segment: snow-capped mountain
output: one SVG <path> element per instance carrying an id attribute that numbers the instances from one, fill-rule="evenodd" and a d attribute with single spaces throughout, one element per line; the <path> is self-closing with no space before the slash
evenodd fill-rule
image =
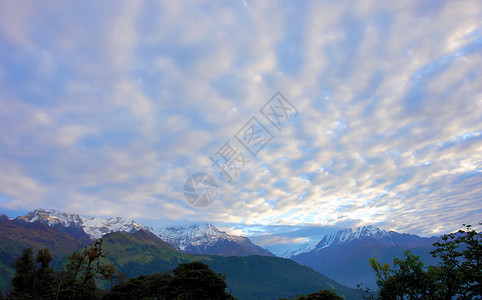
<path id="1" fill-rule="evenodd" d="M 195 225 L 188 227 L 172 227 L 155 230 L 152 231 L 165 241 L 174 246 L 178 249 L 185 252 L 199 254 L 210 254 L 228 256 L 262 255 L 263 256 L 275 256 L 271 252 L 254 244 L 246 237 L 231 235 L 210 224 L 203 225 Z"/>
<path id="2" fill-rule="evenodd" d="M 302 244 L 295 247 L 291 247 L 280 255 L 280 257 L 287 258 L 303 253 L 309 252 L 313 250 L 319 242 L 318 240 L 312 240 L 310 241 Z"/>
<path id="3" fill-rule="evenodd" d="M 142 229 L 153 233 L 164 241 L 170 244 L 180 251 L 197 254 L 209 254 L 227 256 L 242 256 L 251 255 L 274 256 L 271 252 L 254 244 L 246 237 L 230 235 L 209 224 L 203 225 L 195 225 L 184 228 L 176 228 L 172 227 L 156 230 L 144 226 L 134 221 L 119 217 L 113 218 L 87 217 L 59 212 L 51 210 L 38 209 L 29 213 L 22 217 L 16 217 L 27 222 L 41 222 L 58 229 L 85 241 L 98 239 L 108 233 L 115 232 L 122 232 L 133 233 Z"/>
<path id="4" fill-rule="evenodd" d="M 332 246 L 338 245 L 344 243 L 350 242 L 357 239 L 367 238 L 371 238 L 379 240 L 386 238 L 390 240 L 390 234 L 386 231 L 382 230 L 371 225 L 367 226 L 364 226 L 353 229 L 350 228 L 348 229 L 338 231 L 338 233 L 331 235 L 324 236 L 316 246 L 310 251 L 314 251 Z"/>
<path id="5" fill-rule="evenodd" d="M 410 249 L 413 253 L 422 257 L 425 262 L 433 263 L 433 257 L 429 254 L 432 248 L 432 244 L 439 239 L 436 237 L 426 238 L 408 234 L 402 234 L 392 231 L 388 231 L 382 230 L 373 226 L 364 226 L 351 229 L 340 230 L 336 233 L 323 236 L 314 248 L 299 249 L 299 251 L 293 251 L 289 258 L 301 264 L 306 265 L 327 276 L 350 287 L 356 287 L 356 284 L 364 282 L 369 288 L 376 288 L 376 278 L 368 262 L 369 258 L 375 258 L 379 261 L 391 263 L 394 257 L 403 257 L 403 252 Z"/>
<path id="6" fill-rule="evenodd" d="M 134 221 L 119 217 L 114 218 L 110 217 L 106 218 L 94 217 L 83 217 L 76 214 L 71 214 L 63 213 L 52 210 L 38 209 L 29 213 L 22 217 L 18 217 L 17 219 L 22 219 L 28 222 L 34 222 L 38 221 L 47 224 L 52 227 L 63 227 L 67 228 L 72 227 L 82 228 L 85 233 L 92 239 L 97 239 L 108 233 L 121 231 L 122 232 L 135 232 L 141 229 L 146 229 L 145 227 L 139 224 Z"/>
<path id="7" fill-rule="evenodd" d="M 385 242 L 392 243 L 391 236 L 389 232 L 382 230 L 371 225 L 365 226 L 340 230 L 334 234 L 329 234 L 322 236 L 320 240 L 312 240 L 296 247 L 289 249 L 280 256 L 288 258 L 305 253 L 313 252 L 325 248 L 353 241 L 358 239 L 371 238 L 379 241 L 384 240 Z"/>

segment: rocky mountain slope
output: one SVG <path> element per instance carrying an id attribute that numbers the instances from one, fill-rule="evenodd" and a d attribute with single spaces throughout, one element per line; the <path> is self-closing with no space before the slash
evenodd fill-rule
<path id="1" fill-rule="evenodd" d="M 179 227 L 161 228 L 156 230 L 144 226 L 134 221 L 119 217 L 110 217 L 106 218 L 96 217 L 86 217 L 75 214 L 70 214 L 59 212 L 52 210 L 38 209 L 23 216 L 15 218 L 31 223 L 39 222 L 58 229 L 85 241 L 98 239 L 106 234 L 114 232 L 121 232 L 132 233 L 142 230 L 150 231 L 160 238 L 173 246 L 177 249 L 187 253 L 216 255 L 227 256 L 245 256 L 249 255 L 276 256 L 269 251 L 254 244 L 246 237 L 231 235 L 221 231 L 213 225 L 209 224 L 201 225 L 195 225 L 188 227 Z"/>
<path id="2" fill-rule="evenodd" d="M 246 237 L 232 235 L 220 230 L 213 225 L 207 224 L 203 225 L 194 225 L 189 227 L 179 228 L 172 227 L 158 230 L 154 230 L 154 233 L 162 239 L 184 252 L 199 254 L 208 254 L 226 256 L 245 256 L 249 255 L 276 256 L 269 251 L 254 244 Z"/>
<path id="3" fill-rule="evenodd" d="M 291 259 L 301 264 L 309 266 L 323 274 L 339 282 L 351 287 L 356 287 L 357 284 L 362 283 L 371 288 L 376 287 L 374 274 L 369 265 L 368 259 L 375 258 L 379 261 L 391 264 L 394 257 L 403 257 L 403 251 L 410 250 L 415 254 L 421 256 L 423 261 L 427 264 L 437 264 L 430 254 L 434 242 L 438 241 L 437 237 L 426 238 L 408 234 L 402 234 L 391 231 L 387 231 L 371 226 L 357 227 L 359 228 L 341 230 L 334 234 L 324 236 L 320 241 L 311 248 L 298 250 L 293 250 L 294 255 L 290 256 Z"/>

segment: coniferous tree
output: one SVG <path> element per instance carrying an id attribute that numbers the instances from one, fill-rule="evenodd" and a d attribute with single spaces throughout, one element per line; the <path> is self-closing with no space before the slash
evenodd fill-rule
<path id="1" fill-rule="evenodd" d="M 56 299 L 56 275 L 54 270 L 50 267 L 50 263 L 52 260 L 52 255 L 48 249 L 42 249 L 37 252 L 37 254 L 35 259 L 39 266 L 35 272 L 34 285 L 33 284 L 34 295 L 44 300 L 52 299 Z"/>
<path id="2" fill-rule="evenodd" d="M 11 281 L 11 285 L 13 289 L 10 295 L 11 299 L 33 299 L 33 287 L 35 271 L 35 267 L 33 259 L 33 252 L 31 248 L 25 248 L 20 257 L 14 262 L 13 266 L 15 269 L 15 274 Z"/>

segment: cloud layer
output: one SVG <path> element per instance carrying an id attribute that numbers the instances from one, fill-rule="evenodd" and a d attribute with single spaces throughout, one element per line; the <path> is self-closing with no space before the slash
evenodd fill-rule
<path id="1" fill-rule="evenodd" d="M 213 222 L 240 229 L 239 224 L 284 225 L 334 225 L 346 222 L 377 224 L 385 229 L 428 235 L 455 230 L 463 223 L 479 223 L 482 207 L 482 7 L 478 1 L 219 1 L 133 2 L 127 1 L 67 3 L 1 2 L 0 7 L 0 185 L 0 206 L 4 210 L 27 210 L 40 207 L 98 215 L 121 215 L 165 224 Z M 221 191 L 213 205 L 199 209 L 187 204 L 181 192 L 186 178 L 197 171 L 215 175 Z M 254 116 L 275 136 L 255 157 L 245 150 L 234 135 Z M 232 182 L 226 181 L 209 159 L 228 141 L 249 160 Z M 279 131 L 259 111 L 279 90 L 300 112 Z"/>

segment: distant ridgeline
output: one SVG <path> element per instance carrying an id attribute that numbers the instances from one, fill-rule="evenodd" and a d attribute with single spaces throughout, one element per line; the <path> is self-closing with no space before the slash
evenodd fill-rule
<path id="1" fill-rule="evenodd" d="M 84 217 L 74 214 L 59 213 L 53 210 L 38 209 L 26 215 L 12 220 L 6 216 L 0 217 L 2 227 L 0 253 L 0 282 L 4 287 L 13 274 L 11 264 L 26 246 L 36 249 L 49 248 L 54 258 L 53 263 L 59 270 L 59 262 L 67 255 L 99 238 L 116 232 L 127 234 L 131 237 L 145 233 L 158 244 L 148 246 L 168 250 L 161 255 L 155 251 L 156 255 L 136 258 L 133 253 L 123 254 L 118 257 L 110 257 L 117 267 L 121 267 L 128 276 L 137 276 L 175 268 L 179 263 L 194 260 L 196 256 L 182 256 L 186 254 L 200 254 L 204 260 L 211 260 L 210 266 L 218 271 L 224 268 L 218 262 L 223 260 L 218 257 L 212 259 L 210 255 L 230 257 L 229 263 L 243 260 L 239 257 L 256 255 L 263 256 L 263 262 L 272 262 L 267 257 L 276 257 L 273 253 L 254 244 L 246 237 L 230 235 L 209 224 L 177 228 L 151 229 L 132 220 L 118 217 L 114 218 Z M 325 235 L 317 242 L 287 251 L 283 256 L 300 264 L 305 265 L 338 282 L 351 288 L 355 288 L 359 282 L 372 289 L 376 288 L 376 278 L 368 262 L 372 257 L 379 261 L 392 261 L 396 257 L 402 257 L 405 250 L 411 250 L 414 254 L 419 255 L 426 264 L 438 263 L 430 254 L 434 242 L 438 241 L 437 237 L 425 238 L 414 235 L 396 233 L 392 231 L 388 232 L 371 226 L 365 226 L 357 228 L 341 230 L 335 234 Z M 241 280 L 240 274 L 233 271 L 228 280 L 231 289 L 236 286 L 234 279 Z M 163 255 L 177 257 L 176 260 L 166 262 Z M 252 286 L 262 282 L 261 278 L 257 281 L 252 281 Z M 246 275 L 245 281 L 256 277 Z M 127 239 L 126 246 L 135 241 Z M 250 262 L 256 259 L 251 257 L 246 261 Z M 302 293 L 314 292 L 314 290 L 307 290 Z M 239 287 L 239 292 L 243 294 L 243 289 Z M 123 253 L 120 249 L 114 253 Z"/>
<path id="2" fill-rule="evenodd" d="M 106 255 L 105 262 L 112 264 L 129 278 L 162 272 L 175 269 L 179 264 L 199 260 L 207 264 L 216 272 L 225 274 L 229 293 L 240 299 L 267 299 L 294 298 L 299 295 L 312 293 L 321 289 L 330 290 L 348 299 L 360 299 L 359 292 L 342 285 L 330 279 L 308 267 L 302 266 L 290 260 L 268 256 L 234 256 L 228 257 L 182 253 L 149 231 L 141 229 L 128 232 L 113 232 L 102 236 L 102 248 Z M 39 220 L 32 221 L 21 218 L 10 220 L 3 215 L 0 220 L 0 283 L 4 291 L 8 289 L 8 285 L 14 273 L 11 265 L 20 255 L 25 247 L 29 247 L 35 250 L 49 248 L 53 257 L 53 266 L 59 271 L 66 262 L 66 256 L 76 250 L 81 249 L 91 242 L 90 236 L 85 236 L 81 231 L 72 229 L 82 227 L 79 223 L 69 226 L 59 226 L 60 222 L 43 222 Z"/>

